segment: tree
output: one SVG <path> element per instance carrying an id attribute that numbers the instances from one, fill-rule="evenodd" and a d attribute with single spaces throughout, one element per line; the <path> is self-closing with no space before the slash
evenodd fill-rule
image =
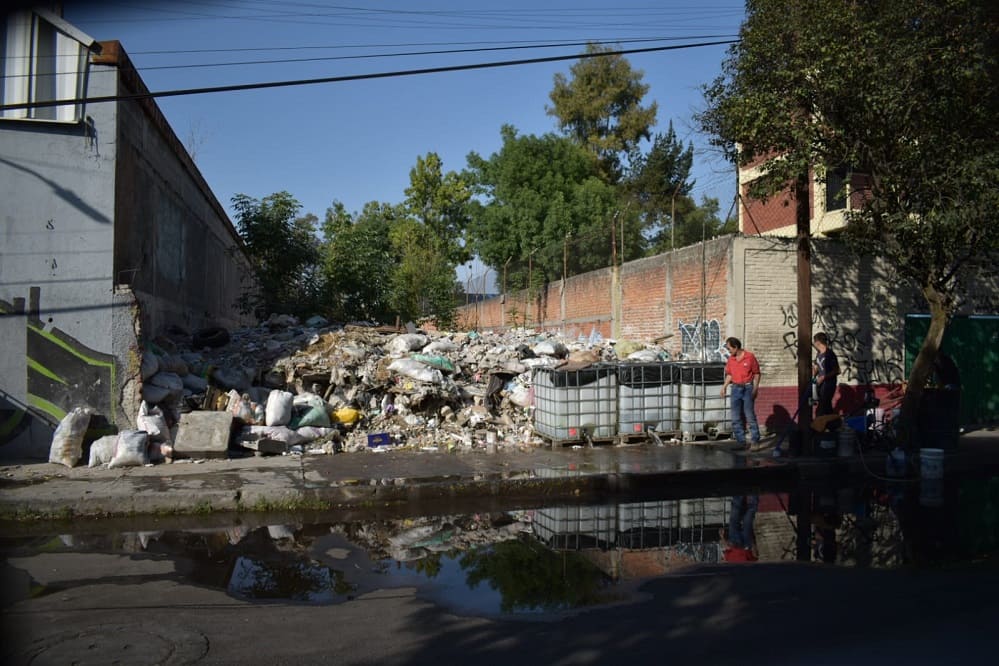
<path id="1" fill-rule="evenodd" d="M 694 202 L 693 198 L 686 196 L 677 201 L 677 225 L 675 229 L 667 230 L 659 236 L 651 252 L 656 253 L 668 251 L 671 247 L 682 248 L 728 233 L 737 232 L 737 219 L 731 219 L 723 223 L 719 216 L 720 206 L 716 198 L 703 196 L 699 205 Z"/>
<path id="2" fill-rule="evenodd" d="M 883 257 L 923 295 L 932 317 L 928 333 L 911 371 L 902 410 L 902 439 L 908 443 L 912 421 L 950 318 L 959 308 L 978 269 L 993 264 L 997 243 L 991 220 L 999 206 L 999 144 L 995 137 L 995 118 L 999 116 L 997 84 L 997 17 L 986 0 L 751 0 L 739 43 L 732 47 L 721 78 L 706 89 L 707 108 L 700 121 L 742 166 L 763 157 L 762 176 L 753 187 L 755 197 L 773 194 L 806 169 L 849 165 L 869 180 L 862 207 L 849 214 L 845 240 L 860 251 Z"/>
<path id="3" fill-rule="evenodd" d="M 641 83 L 642 72 L 631 68 L 630 64 L 623 56 L 613 53 L 613 49 L 591 43 L 586 46 L 586 56 L 570 68 L 571 80 L 561 73 L 554 76 L 554 88 L 549 95 L 552 105 L 545 108 L 548 114 L 557 118 L 559 128 L 588 150 L 598 160 L 603 178 L 610 183 L 616 183 L 620 178 L 622 170 L 621 159 L 634 151 L 641 140 L 650 138 L 650 128 L 656 123 L 657 103 L 642 108 L 641 103 L 650 86 Z"/>
<path id="4" fill-rule="evenodd" d="M 688 198 L 694 183 L 690 176 L 693 160 L 693 147 L 691 143 L 685 148 L 677 138 L 671 121 L 665 134 L 659 133 L 655 136 L 648 154 L 636 154 L 629 160 L 631 167 L 629 176 L 624 183 L 625 188 L 636 200 L 645 219 L 645 229 L 658 250 L 673 249 L 676 225 L 676 213 L 694 208 L 693 201 Z M 668 235 L 663 239 L 663 218 L 669 219 Z"/>
<path id="5" fill-rule="evenodd" d="M 395 260 L 391 278 L 389 303 L 393 310 L 406 320 L 432 319 L 441 327 L 447 327 L 453 323 L 456 304 L 456 294 L 459 287 L 455 275 L 455 265 L 448 259 L 446 242 L 433 234 L 432 230 L 411 218 L 403 218 L 393 225 L 390 231 L 390 238 Z"/>
<path id="6" fill-rule="evenodd" d="M 238 231 L 245 245 L 248 257 L 254 268 L 260 287 L 260 292 L 243 296 L 248 305 L 259 311 L 305 315 L 314 314 L 317 304 L 313 298 L 319 291 L 314 282 L 316 275 L 315 268 L 319 257 L 318 240 L 315 235 L 314 217 L 295 218 L 301 206 L 288 192 L 283 191 L 271 195 L 259 201 L 244 194 L 238 194 L 231 199 L 236 213 Z"/>
<path id="7" fill-rule="evenodd" d="M 566 243 L 573 244 L 568 260 L 570 273 L 609 265 L 611 221 L 622 207 L 615 189 L 599 178 L 596 166 L 583 148 L 570 139 L 552 134 L 519 136 L 511 125 L 501 128 L 503 146 L 487 160 L 473 152 L 468 155 L 469 173 L 478 200 L 471 210 L 470 240 L 482 261 L 508 280 L 502 287 L 523 288 L 531 282 L 533 287 L 562 275 L 565 269 Z M 633 245 L 641 242 L 640 233 L 633 219 L 627 231 Z"/>
<path id="8" fill-rule="evenodd" d="M 467 208 L 472 193 L 460 175 L 454 172 L 443 173 L 441 160 L 437 154 L 432 152 L 423 157 L 418 157 L 416 165 L 410 172 L 410 186 L 405 190 L 407 212 L 425 226 L 435 238 L 441 239 L 446 256 L 455 265 L 463 263 L 470 258 L 465 245 L 465 235 L 469 220 Z"/>
<path id="9" fill-rule="evenodd" d="M 343 320 L 361 319 L 373 321 L 389 321 L 391 317 L 389 298 L 396 259 L 389 236 L 391 227 L 404 216 L 402 207 L 369 201 L 355 221 L 340 201 L 334 201 L 332 206 L 328 208 L 323 226 L 324 238 L 322 265 L 326 284 L 327 302 L 334 317 Z"/>

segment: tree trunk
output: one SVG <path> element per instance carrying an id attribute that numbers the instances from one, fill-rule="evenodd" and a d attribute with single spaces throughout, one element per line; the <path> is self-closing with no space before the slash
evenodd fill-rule
<path id="1" fill-rule="evenodd" d="M 947 326 L 953 313 L 953 303 L 951 299 L 931 286 L 925 286 L 922 290 L 930 309 L 931 317 L 928 331 L 911 369 L 903 400 L 898 424 L 896 428 L 900 447 L 914 449 L 916 422 L 925 386 L 932 373 Z"/>

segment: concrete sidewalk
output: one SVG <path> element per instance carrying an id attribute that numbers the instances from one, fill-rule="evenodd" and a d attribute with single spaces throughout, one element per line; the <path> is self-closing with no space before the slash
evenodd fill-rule
<path id="1" fill-rule="evenodd" d="M 734 483 L 784 488 L 799 479 L 825 476 L 842 468 L 859 474 L 884 469 L 884 454 L 865 454 L 863 458 L 772 459 L 772 437 L 752 453 L 737 451 L 735 441 L 711 441 L 662 446 L 647 444 L 554 449 L 501 447 L 494 453 L 411 450 L 366 451 L 333 455 L 291 455 L 210 460 L 112 469 L 64 466 L 46 462 L 0 465 L 0 521 L 27 521 L 93 517 L 313 510 L 365 510 L 390 508 L 483 510 L 516 504 L 520 506 L 599 501 L 611 496 L 632 501 L 688 496 Z M 962 435 L 958 451 L 947 454 L 947 472 L 999 465 L 999 433 L 992 429 Z"/>

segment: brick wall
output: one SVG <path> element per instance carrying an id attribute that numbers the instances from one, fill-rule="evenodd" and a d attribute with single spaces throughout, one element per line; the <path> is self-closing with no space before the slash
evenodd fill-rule
<path id="1" fill-rule="evenodd" d="M 532 312 L 529 327 L 562 332 L 572 339 L 597 331 L 605 337 L 644 341 L 660 340 L 674 359 L 721 360 L 721 341 L 732 334 L 758 356 L 763 374 L 757 410 L 761 424 L 770 432 L 781 431 L 797 409 L 797 258 L 794 238 L 726 236 L 706 243 L 627 263 L 618 270 L 604 269 L 568 278 L 563 297 L 561 281 L 549 285 L 543 303 L 529 306 L 525 293 L 509 294 L 504 304 L 499 297 L 463 308 L 460 316 L 470 329 L 501 329 L 504 316 L 507 327 L 524 325 L 524 311 Z M 812 239 L 812 331 L 827 333 L 843 371 L 835 405 L 846 414 L 856 410 L 867 387 L 880 393 L 905 379 L 904 315 L 926 311 L 921 299 L 899 282 L 892 268 L 879 260 L 856 257 L 833 240 Z M 982 282 L 982 293 L 992 296 L 973 300 L 975 313 L 996 312 L 996 276 Z"/>

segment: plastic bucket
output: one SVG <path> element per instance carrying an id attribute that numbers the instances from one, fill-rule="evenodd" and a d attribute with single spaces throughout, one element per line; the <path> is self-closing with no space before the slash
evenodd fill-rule
<path id="1" fill-rule="evenodd" d="M 837 453 L 837 435 L 834 433 L 820 433 L 815 443 L 816 454 L 820 457 L 835 457 Z"/>
<path id="2" fill-rule="evenodd" d="M 943 486 L 945 482 L 941 479 L 924 479 L 920 480 L 920 493 L 919 502 L 922 507 L 942 507 L 944 502 Z"/>
<path id="3" fill-rule="evenodd" d="M 851 428 L 841 428 L 838 432 L 837 445 L 838 443 L 837 452 L 838 457 L 851 457 L 855 455 L 856 431 Z"/>
<path id="4" fill-rule="evenodd" d="M 924 448 L 920 450 L 920 465 L 921 477 L 924 479 L 942 479 L 944 466 L 944 450 L 937 448 Z"/>

